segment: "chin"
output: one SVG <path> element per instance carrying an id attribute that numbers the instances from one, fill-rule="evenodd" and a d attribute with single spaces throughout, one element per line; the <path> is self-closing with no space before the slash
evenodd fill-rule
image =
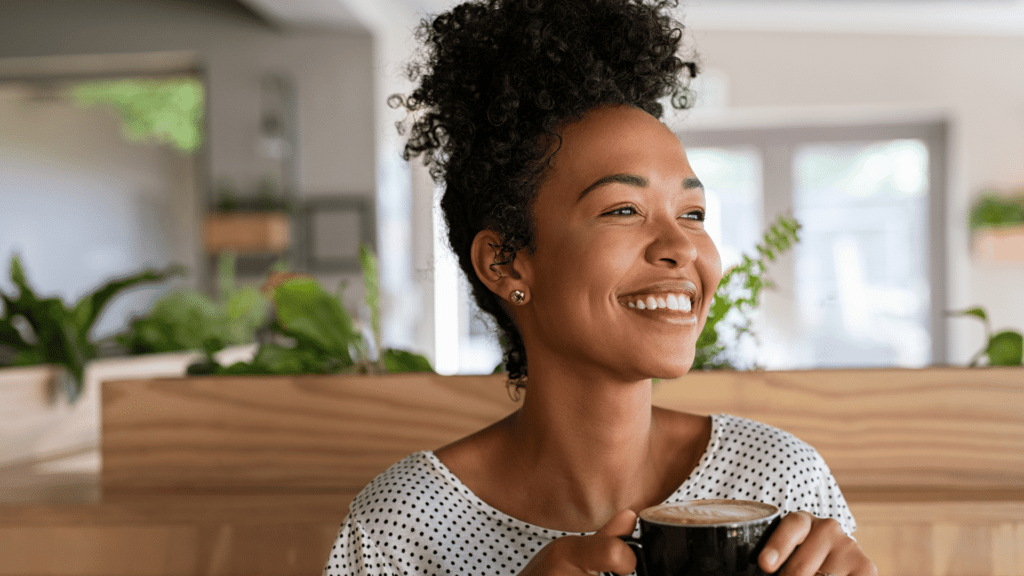
<path id="1" fill-rule="evenodd" d="M 694 355 L 691 354 L 684 358 L 680 358 L 678 362 L 674 362 L 670 364 L 652 367 L 649 377 L 664 380 L 675 379 L 683 376 L 689 372 L 694 360 Z"/>

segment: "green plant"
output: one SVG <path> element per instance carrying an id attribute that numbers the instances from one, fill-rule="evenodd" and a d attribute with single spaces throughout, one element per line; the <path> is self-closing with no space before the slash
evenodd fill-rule
<path id="1" fill-rule="evenodd" d="M 71 96 L 84 105 L 106 105 L 113 108 L 121 117 L 125 135 L 132 140 L 150 140 L 171 145 L 183 153 L 195 153 L 201 145 L 203 130 L 204 90 L 201 81 L 196 78 L 142 79 L 136 78 L 79 82 L 72 87 Z"/>
<path id="2" fill-rule="evenodd" d="M 734 331 L 736 341 L 752 334 L 750 314 L 759 306 L 762 291 L 775 286 L 766 275 L 768 263 L 776 260 L 779 255 L 792 247 L 799 239 L 800 224 L 792 217 L 780 215 L 763 235 L 763 241 L 756 246 L 757 257 L 744 255 L 741 263 L 733 267 L 725 273 L 714 297 L 705 326 L 697 341 L 695 358 L 692 370 L 737 369 L 729 357 L 720 329 L 725 326 L 724 322 L 731 317 L 728 323 Z"/>
<path id="3" fill-rule="evenodd" d="M 981 319 L 985 326 L 987 341 L 986 345 L 973 356 L 969 364 L 970 367 L 976 367 L 983 358 L 987 358 L 987 365 L 994 366 L 1016 366 L 1024 364 L 1024 335 L 1014 330 L 1003 330 L 993 334 L 986 311 L 981 306 L 948 313 L 954 316 L 971 316 Z"/>
<path id="4" fill-rule="evenodd" d="M 167 293 L 156 301 L 145 315 L 132 321 L 127 331 L 117 337 L 117 342 L 131 354 L 157 353 L 190 350 L 202 350 L 209 356 L 227 346 L 255 342 L 257 331 L 269 322 L 270 302 L 257 288 L 249 286 L 237 286 L 235 276 L 235 254 L 228 252 L 219 256 L 217 290 L 218 298 L 214 299 L 195 289 L 180 289 Z"/>
<path id="5" fill-rule="evenodd" d="M 992 228 L 1017 225 L 1024 225 L 1024 194 L 1019 194 L 1012 196 L 1005 195 L 995 191 L 988 191 L 979 196 L 971 208 L 969 218 L 969 226 L 972 232 L 984 228 Z"/>
<path id="6" fill-rule="evenodd" d="M 252 361 L 220 366 L 209 357 L 206 362 L 189 367 L 189 374 L 236 374 L 243 375 L 294 374 L 325 374 L 343 372 L 368 374 L 432 371 L 429 361 L 420 355 L 405 351 L 381 348 L 379 311 L 380 299 L 377 261 L 370 250 L 363 245 L 360 254 L 367 304 L 370 310 L 370 325 L 376 356 L 371 358 L 370 347 L 342 303 L 342 286 L 332 295 L 314 278 L 293 275 L 272 287 L 275 317 L 270 326 L 270 339 L 260 344 Z"/>
<path id="7" fill-rule="evenodd" d="M 73 402 L 82 391 L 85 364 L 98 356 L 98 345 L 91 340 L 89 333 L 106 304 L 117 294 L 130 287 L 147 282 L 158 282 L 184 272 L 181 267 L 172 267 L 162 271 L 146 270 L 137 274 L 112 280 L 79 299 L 73 306 L 69 307 L 59 298 L 39 298 L 29 285 L 19 257 L 15 254 L 10 261 L 10 277 L 18 292 L 17 296 L 0 292 L 5 311 L 0 318 L 0 349 L 4 349 L 9 357 L 8 364 L 18 366 L 52 363 L 65 366 L 72 376 L 71 389 L 66 391 Z"/>

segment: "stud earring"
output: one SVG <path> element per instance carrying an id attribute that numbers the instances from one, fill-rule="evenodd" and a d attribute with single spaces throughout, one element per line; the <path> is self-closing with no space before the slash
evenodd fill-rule
<path id="1" fill-rule="evenodd" d="M 524 303 L 526 299 L 526 295 L 523 291 L 519 290 L 513 290 L 510 295 L 510 299 L 513 304 L 520 305 Z"/>

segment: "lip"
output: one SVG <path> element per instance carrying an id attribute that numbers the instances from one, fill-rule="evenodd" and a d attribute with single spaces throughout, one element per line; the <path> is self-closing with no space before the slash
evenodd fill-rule
<path id="1" fill-rule="evenodd" d="M 697 321 L 696 311 L 699 310 L 700 304 L 699 292 L 696 284 L 688 280 L 672 280 L 654 283 L 638 290 L 633 290 L 618 296 L 617 301 L 631 312 L 649 320 L 689 326 L 696 325 Z M 629 307 L 629 302 L 641 296 L 659 295 L 658 294 L 683 294 L 688 295 L 692 303 L 691 310 L 686 312 L 667 309 L 645 312 Z"/>

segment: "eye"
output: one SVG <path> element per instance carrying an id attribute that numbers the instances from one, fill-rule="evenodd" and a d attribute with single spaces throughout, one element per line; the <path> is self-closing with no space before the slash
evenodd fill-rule
<path id="1" fill-rule="evenodd" d="M 629 205 L 631 206 L 626 206 L 620 207 L 605 213 L 602 215 L 619 216 L 631 216 L 639 214 L 639 212 L 636 207 Z"/>
<path id="2" fill-rule="evenodd" d="M 680 216 L 681 218 L 688 219 L 700 222 L 705 222 L 705 211 L 702 209 L 697 209 L 686 213 Z"/>

